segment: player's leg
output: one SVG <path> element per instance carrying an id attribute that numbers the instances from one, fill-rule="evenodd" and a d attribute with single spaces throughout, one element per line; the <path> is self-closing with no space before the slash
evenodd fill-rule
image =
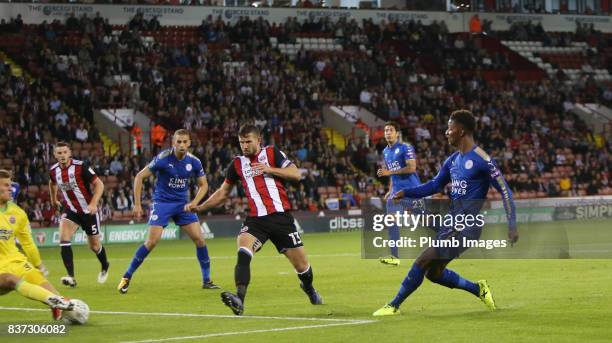
<path id="1" fill-rule="evenodd" d="M 178 213 L 173 218 L 174 222 L 182 228 L 194 243 L 196 247 L 196 255 L 200 266 L 202 277 L 202 288 L 207 289 L 217 289 L 220 288 L 211 281 L 210 272 L 210 260 L 207 246 L 201 231 L 199 219 L 196 213 L 188 212 L 184 212 L 184 204 L 180 204 L 177 208 Z"/>
<path id="2" fill-rule="evenodd" d="M 69 309 L 71 308 L 72 304 L 57 294 L 36 284 L 29 282 L 23 278 L 16 274 L 8 273 L 5 271 L 0 271 L 0 294 L 3 294 L 12 290 L 16 291 L 23 296 L 35 300 L 42 302 L 48 305 L 52 308 Z M 30 271 L 34 268 L 27 262 L 23 266 L 15 266 L 23 272 L 29 271 L 22 267 L 27 265 Z"/>
<path id="3" fill-rule="evenodd" d="M 245 232 L 245 228 L 252 231 L 254 230 L 245 225 L 243 225 L 242 233 L 238 235 L 237 240 L 238 251 L 237 252 L 237 261 L 234 274 L 236 289 L 236 294 L 226 291 L 221 293 L 221 301 L 232 310 L 235 315 L 241 315 L 244 310 L 244 303 L 248 286 L 250 282 L 250 264 L 254 253 L 260 248 L 262 244 L 258 238 L 249 233 Z"/>
<path id="4" fill-rule="evenodd" d="M 122 294 L 127 293 L 130 282 L 132 276 L 143 262 L 144 260 L 157 244 L 161 238 L 164 229 L 168 224 L 169 220 L 176 211 L 176 204 L 168 203 L 153 203 L 148 222 L 149 226 L 148 235 L 146 241 L 137 249 L 133 258 L 127 270 L 124 274 L 117 288 Z"/>
<path id="5" fill-rule="evenodd" d="M 490 289 L 486 280 L 480 280 L 475 283 L 464 278 L 446 267 L 450 260 L 438 260 L 433 262 L 431 267 L 427 270 L 426 277 L 433 282 L 452 289 L 456 288 L 464 290 L 480 298 L 483 303 L 491 310 L 495 310 L 496 308 L 495 302 Z"/>
<path id="6" fill-rule="evenodd" d="M 186 233 L 194 243 L 196 247 L 196 254 L 198 261 L 200 265 L 202 276 L 202 288 L 207 289 L 216 289 L 220 288 L 211 281 L 210 272 L 210 260 L 206 243 L 203 236 L 198 222 L 193 222 L 189 224 L 181 226 L 181 227 Z"/>
<path id="7" fill-rule="evenodd" d="M 235 268 L 235 282 L 237 294 L 244 303 L 248 286 L 250 282 L 250 264 L 255 252 L 260 248 L 261 244 L 259 239 L 250 233 L 240 233 L 237 239 L 237 244 L 238 248 L 237 255 L 237 262 Z"/>
<path id="8" fill-rule="evenodd" d="M 146 241 L 137 249 L 133 258 L 128 268 L 124 274 L 117 288 L 119 292 L 123 294 L 127 293 L 131 279 L 133 275 L 143 262 L 144 260 L 157 244 L 161 238 L 163 231 L 163 227 L 159 226 L 151 226 L 148 231 L 148 235 Z"/>
<path id="9" fill-rule="evenodd" d="M 381 263 L 390 265 L 399 266 L 400 265 L 399 252 L 397 247 L 394 244 L 390 249 L 391 256 L 382 257 L 380 260 Z M 402 203 L 397 203 L 390 198 L 386 203 L 386 212 L 390 214 L 394 214 L 402 209 Z M 396 241 L 400 239 L 400 229 L 398 225 L 393 225 L 388 228 L 388 234 L 389 240 Z"/>
<path id="10" fill-rule="evenodd" d="M 82 226 L 87 235 L 88 240 L 88 244 L 91 251 L 95 253 L 101 265 L 101 271 L 98 276 L 98 283 L 105 283 L 107 279 L 108 275 L 109 262 L 108 261 L 105 248 L 101 242 L 99 218 L 98 214 L 93 215 L 84 215 L 84 220 L 86 223 Z"/>
<path id="11" fill-rule="evenodd" d="M 32 284 L 37 285 L 53 293 L 53 294 L 60 295 L 60 293 L 55 288 L 45 277 L 39 270 L 35 268 L 31 268 L 23 273 L 21 275 L 23 279 L 27 282 Z M 52 318 L 55 320 L 60 320 L 62 316 L 62 310 L 59 308 L 51 308 Z"/>
<path id="12" fill-rule="evenodd" d="M 452 289 L 455 288 L 461 289 L 478 296 L 480 291 L 478 284 L 470 281 L 462 277 L 458 274 L 446 267 L 450 261 L 446 260 L 440 260 L 433 262 L 431 267 L 427 270 L 426 275 L 427 279 L 433 282 Z"/>
<path id="13" fill-rule="evenodd" d="M 407 275 L 402 282 L 399 290 L 394 298 L 385 306 L 373 313 L 374 316 L 382 316 L 399 314 L 399 307 L 406 299 L 410 295 L 422 284 L 427 269 L 431 266 L 432 262 L 438 259 L 438 254 L 435 248 L 429 247 L 422 252 L 416 259 Z"/>
<path id="14" fill-rule="evenodd" d="M 71 240 L 79 225 L 72 212 L 68 211 L 62 215 L 59 225 L 61 256 L 62 260 L 67 272 L 67 276 L 62 277 L 61 280 L 62 284 L 72 287 L 76 287 L 77 283 L 74 277 L 74 270 L 73 253 L 71 245 Z"/>
<path id="15" fill-rule="evenodd" d="M 288 249 L 283 250 L 283 254 L 287 257 L 294 268 L 300 281 L 300 286 L 308 296 L 310 301 L 314 305 L 319 305 L 323 304 L 323 299 L 315 289 L 313 286 L 313 281 L 314 277 L 312 268 L 308 261 L 306 252 L 303 246 Z"/>

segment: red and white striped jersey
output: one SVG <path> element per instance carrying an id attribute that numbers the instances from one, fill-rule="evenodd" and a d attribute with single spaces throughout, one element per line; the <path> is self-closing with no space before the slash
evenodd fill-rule
<path id="1" fill-rule="evenodd" d="M 268 215 L 277 212 L 284 212 L 292 209 L 289 201 L 285 187 L 281 178 L 266 174 L 260 173 L 251 168 L 251 163 L 262 163 L 274 168 L 284 168 L 293 163 L 287 159 L 286 155 L 274 146 L 268 146 L 260 150 L 257 155 L 251 157 L 243 156 L 237 156 L 227 168 L 225 182 L 234 186 L 240 180 L 248 199 L 250 211 L 248 216 L 255 216 L 259 217 Z"/>
<path id="2" fill-rule="evenodd" d="M 50 169 L 50 181 L 58 186 L 59 191 L 63 194 L 63 206 L 73 212 L 89 214 L 88 205 L 92 198 L 92 193 L 90 189 L 90 184 L 95 181 L 97 177 L 93 169 L 83 162 L 83 161 L 72 159 L 68 167 L 62 168 L 59 163 L 54 164 Z"/>

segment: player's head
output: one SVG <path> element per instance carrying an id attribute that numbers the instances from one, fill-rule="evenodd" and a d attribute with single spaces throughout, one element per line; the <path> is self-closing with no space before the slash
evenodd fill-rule
<path id="1" fill-rule="evenodd" d="M 468 110 L 461 109 L 463 110 L 457 110 L 451 113 L 448 123 L 448 128 L 445 133 L 447 138 L 450 145 L 454 146 L 458 146 L 460 141 L 465 137 L 472 137 L 475 129 L 476 124 L 475 119 L 472 113 Z"/>
<path id="2" fill-rule="evenodd" d="M 176 152 L 180 154 L 184 154 L 188 152 L 188 148 L 189 148 L 191 144 L 190 132 L 184 129 L 180 129 L 175 131 L 172 138 L 172 145 Z"/>
<path id="3" fill-rule="evenodd" d="M 7 170 L 1 169 L 0 170 L 0 203 L 4 204 L 5 203 L 12 199 L 11 184 L 11 172 Z"/>
<path id="4" fill-rule="evenodd" d="M 384 133 L 385 139 L 389 145 L 395 144 L 399 137 L 400 133 L 399 124 L 393 121 L 389 121 L 385 123 L 384 129 Z"/>
<path id="5" fill-rule="evenodd" d="M 69 161 L 71 157 L 71 151 L 70 147 L 68 143 L 63 141 L 60 141 L 55 144 L 53 152 L 54 156 L 60 164 L 67 164 Z"/>
<path id="6" fill-rule="evenodd" d="M 239 142 L 242 152 L 246 156 L 251 156 L 256 154 L 259 150 L 261 146 L 261 134 L 259 129 L 257 126 L 250 124 L 245 124 L 240 127 L 238 135 L 239 135 Z"/>

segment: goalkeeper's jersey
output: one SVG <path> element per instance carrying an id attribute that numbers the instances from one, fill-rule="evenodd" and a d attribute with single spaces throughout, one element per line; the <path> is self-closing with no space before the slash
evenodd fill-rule
<path id="1" fill-rule="evenodd" d="M 0 207 L 0 265 L 4 264 L 16 259 L 25 258 L 18 248 L 15 239 L 17 238 L 27 256 L 28 261 L 35 266 L 41 265 L 41 260 L 39 252 L 33 240 L 29 221 L 26 212 L 13 202 L 8 202 L 5 207 Z"/>

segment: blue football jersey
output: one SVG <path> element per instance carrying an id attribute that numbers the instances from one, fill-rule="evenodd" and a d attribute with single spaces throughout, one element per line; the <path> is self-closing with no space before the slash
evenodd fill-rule
<path id="1" fill-rule="evenodd" d="M 449 196 L 451 200 L 451 214 L 475 214 L 479 212 L 486 199 L 488 191 L 491 185 L 500 192 L 510 228 L 514 229 L 516 225 L 516 216 L 512 193 L 495 161 L 488 156 L 480 147 L 475 146 L 472 150 L 464 154 L 457 152 L 453 153 L 443 164 L 438 174 L 430 181 L 418 187 L 403 189 L 404 195 L 409 197 L 420 198 L 440 192 L 447 184 L 451 182 L 451 191 Z"/>
<path id="2" fill-rule="evenodd" d="M 393 171 L 398 170 L 407 166 L 406 161 L 409 160 L 416 160 L 416 154 L 413 146 L 406 143 L 397 142 L 391 146 L 387 146 L 383 151 L 384 159 L 387 169 Z M 391 175 L 392 185 L 392 192 L 396 192 L 402 189 L 415 187 L 421 184 L 418 174 L 416 173 Z"/>
<path id="3" fill-rule="evenodd" d="M 16 199 L 18 194 L 19 194 L 20 189 L 20 185 L 16 182 L 11 182 L 11 186 L 12 199 L 14 200 Z"/>
<path id="4" fill-rule="evenodd" d="M 183 159 L 179 160 L 174 153 L 174 149 L 169 149 L 163 151 L 159 154 L 149 163 L 148 167 L 157 177 L 153 197 L 154 202 L 184 202 L 188 201 L 188 192 L 191 179 L 205 176 L 201 161 L 191 153 L 187 153 Z"/>

